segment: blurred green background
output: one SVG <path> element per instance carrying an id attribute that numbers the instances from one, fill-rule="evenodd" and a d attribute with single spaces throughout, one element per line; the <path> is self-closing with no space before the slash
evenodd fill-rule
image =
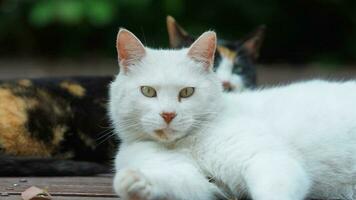
<path id="1" fill-rule="evenodd" d="M 119 27 L 127 28 L 136 34 L 145 44 L 155 47 L 167 47 L 168 40 L 165 22 L 165 17 L 169 14 L 175 17 L 180 24 L 191 33 L 197 35 L 208 29 L 212 29 L 218 31 L 218 36 L 226 39 L 237 40 L 261 24 L 267 24 L 267 33 L 261 54 L 260 63 L 311 63 L 338 64 L 354 64 L 356 60 L 356 0 L 350 0 L 227 0 L 206 0 L 202 1 L 184 0 L 1 0 L 0 5 L 0 57 L 43 57 L 52 58 L 115 57 L 115 37 Z"/>

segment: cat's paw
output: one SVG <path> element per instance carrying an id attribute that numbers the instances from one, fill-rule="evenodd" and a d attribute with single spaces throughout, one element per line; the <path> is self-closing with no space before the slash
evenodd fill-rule
<path id="1" fill-rule="evenodd" d="M 149 181 L 144 175 L 144 174 L 137 170 L 127 169 L 120 172 L 115 176 L 114 183 L 114 188 L 115 190 L 122 200 L 149 200 L 164 199 L 158 197 L 157 192 Z"/>

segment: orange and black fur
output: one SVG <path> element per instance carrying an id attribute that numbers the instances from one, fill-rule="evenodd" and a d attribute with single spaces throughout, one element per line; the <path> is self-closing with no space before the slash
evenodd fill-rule
<path id="1" fill-rule="evenodd" d="M 258 58 L 261 47 L 265 36 L 266 26 L 264 25 L 260 25 L 253 31 L 249 34 L 239 40 L 230 41 L 219 38 L 217 50 L 215 54 L 214 69 L 216 71 L 221 61 L 222 56 L 229 57 L 233 63 L 233 68 L 231 73 L 236 75 L 242 78 L 243 82 L 243 87 L 248 88 L 255 88 L 257 85 L 256 69 L 255 65 Z M 191 45 L 196 39 L 196 38 L 192 36 L 179 25 L 173 17 L 167 15 L 167 27 L 169 38 L 170 47 L 174 48 L 178 48 L 187 47 Z M 231 91 L 232 87 L 227 87 L 223 86 L 226 91 Z"/>
<path id="2" fill-rule="evenodd" d="M 112 77 L 67 77 L 65 78 L 54 78 L 28 79 L 5 81 L 0 82 L 0 176 L 12 176 L 43 175 L 47 176 L 70 175 L 86 175 L 109 172 L 111 161 L 118 142 L 112 137 L 108 140 L 104 136 L 110 134 L 110 124 L 106 113 L 107 93 L 108 84 L 112 81 Z"/>

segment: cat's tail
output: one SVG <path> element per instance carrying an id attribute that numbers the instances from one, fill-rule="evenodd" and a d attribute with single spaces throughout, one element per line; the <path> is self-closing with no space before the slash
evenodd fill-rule
<path id="1" fill-rule="evenodd" d="M 92 162 L 65 160 L 46 158 L 17 157 L 14 156 L 0 155 L 0 176 L 86 176 L 104 173 L 110 173 L 112 169 L 108 166 Z"/>

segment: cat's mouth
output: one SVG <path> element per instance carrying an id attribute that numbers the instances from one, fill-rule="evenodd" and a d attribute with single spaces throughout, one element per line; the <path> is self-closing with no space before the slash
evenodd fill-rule
<path id="1" fill-rule="evenodd" d="M 223 88 L 224 92 L 232 92 L 232 91 L 240 89 L 238 87 L 228 82 L 223 82 Z"/>

